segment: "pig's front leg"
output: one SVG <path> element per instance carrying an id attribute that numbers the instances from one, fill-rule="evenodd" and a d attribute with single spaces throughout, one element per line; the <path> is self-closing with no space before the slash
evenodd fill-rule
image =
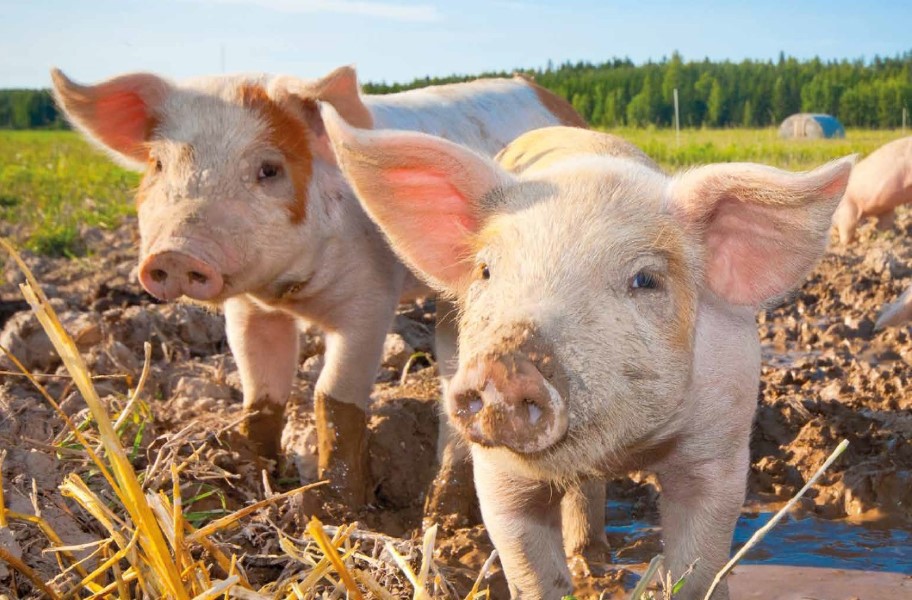
<path id="1" fill-rule="evenodd" d="M 450 423 L 441 402 L 439 411 L 438 444 L 437 450 L 438 472 L 430 486 L 424 508 L 424 526 L 428 527 L 436 523 L 449 527 L 467 526 L 477 519 L 477 504 L 468 446 L 460 437 Z M 443 397 L 446 397 L 446 388 L 458 365 L 456 306 L 448 301 L 438 297 L 436 306 L 437 318 L 435 333 L 435 354 Z"/>
<path id="2" fill-rule="evenodd" d="M 295 318 L 287 313 L 263 310 L 242 296 L 227 300 L 225 306 L 227 338 L 238 367 L 243 390 L 246 417 L 242 431 L 257 447 L 262 456 L 274 459 L 278 457 L 284 421 L 285 405 L 290 393 L 298 362 L 299 334 Z"/>
<path id="3" fill-rule="evenodd" d="M 572 592 L 572 582 L 562 545 L 560 504 L 562 495 L 556 486 L 519 476 L 511 467 L 508 455 L 473 446 L 472 453 L 476 486 L 485 527 L 500 556 L 500 560 L 513 598 L 532 599 L 556 599 Z"/>
<path id="4" fill-rule="evenodd" d="M 377 297 L 340 312 L 339 326 L 326 334 L 325 365 L 315 386 L 314 398 L 318 445 L 318 462 L 319 478 L 330 480 L 330 486 L 340 501 L 351 506 L 360 506 L 372 500 L 368 454 L 367 404 L 381 362 L 384 342 L 395 312 L 396 299 Z"/>
<path id="5" fill-rule="evenodd" d="M 729 559 L 734 528 L 744 501 L 749 459 L 747 443 L 733 452 L 719 454 L 716 458 L 696 463 L 691 461 L 674 461 L 658 472 L 662 489 L 660 508 L 665 546 L 666 568 L 676 581 L 691 564 L 695 564 L 694 571 L 688 576 L 680 593 L 675 595 L 676 600 L 702 600 L 716 574 Z M 727 584 L 721 583 L 711 600 L 725 600 L 729 598 Z"/>

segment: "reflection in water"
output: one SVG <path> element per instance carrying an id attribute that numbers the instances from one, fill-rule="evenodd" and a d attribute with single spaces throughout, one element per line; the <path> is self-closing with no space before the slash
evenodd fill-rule
<path id="1" fill-rule="evenodd" d="M 771 564 L 898 572 L 912 575 L 912 532 L 898 528 L 886 529 L 844 522 L 819 519 L 812 516 L 798 519 L 787 516 L 741 561 L 747 564 Z M 608 503 L 609 521 L 606 531 L 610 537 L 622 536 L 627 544 L 655 534 L 658 524 L 650 521 L 627 518 L 623 516 L 632 514 L 632 504 L 612 501 Z M 772 517 L 773 512 L 743 514 L 739 519 L 734 536 L 733 552 L 738 550 L 750 537 Z M 628 564 L 641 562 L 640 557 L 623 557 L 612 554 L 614 564 Z"/>

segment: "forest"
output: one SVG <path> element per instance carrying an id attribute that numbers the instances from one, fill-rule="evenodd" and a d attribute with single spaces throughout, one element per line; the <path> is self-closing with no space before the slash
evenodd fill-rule
<path id="1" fill-rule="evenodd" d="M 847 127 L 896 128 L 902 124 L 903 110 L 912 108 L 912 50 L 896 57 L 831 61 L 817 59 L 801 60 L 781 54 L 776 61 L 686 61 L 677 53 L 660 61 L 636 65 L 629 59 L 615 59 L 600 63 L 580 62 L 519 71 L 566 98 L 594 127 L 649 126 L 667 127 L 674 124 L 673 92 L 678 89 L 681 126 L 686 127 L 763 127 L 777 124 L 788 115 L 797 112 L 820 112 L 836 115 Z M 47 90 L 0 90 L 0 129 L 65 128 Z M 509 72 L 490 72 L 481 74 L 418 79 L 408 83 L 365 83 L 366 93 L 388 93 L 430 85 L 468 80 L 481 76 L 510 76 Z"/>

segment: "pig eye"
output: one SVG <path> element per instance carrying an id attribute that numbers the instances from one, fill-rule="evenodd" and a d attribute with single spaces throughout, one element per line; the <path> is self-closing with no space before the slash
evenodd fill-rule
<path id="1" fill-rule="evenodd" d="M 157 173 L 161 173 L 163 169 L 162 161 L 160 159 L 156 159 L 154 163 L 154 171 Z"/>
<path id="2" fill-rule="evenodd" d="M 659 286 L 659 279 L 654 275 L 646 271 L 639 271 L 632 279 L 630 283 L 631 289 L 657 289 Z"/>
<path id="3" fill-rule="evenodd" d="M 277 177 L 281 171 L 281 167 L 273 163 L 265 162 L 260 167 L 257 176 L 257 180 L 261 182 L 265 180 Z"/>
<path id="4" fill-rule="evenodd" d="M 483 280 L 487 280 L 490 279 L 490 269 L 486 263 L 480 263 L 477 267 L 477 277 Z"/>

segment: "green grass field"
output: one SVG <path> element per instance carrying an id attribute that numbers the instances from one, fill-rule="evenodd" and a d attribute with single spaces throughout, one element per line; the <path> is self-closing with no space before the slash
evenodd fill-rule
<path id="1" fill-rule="evenodd" d="M 75 132 L 57 131 L 0 131 L 0 221 L 13 227 L 15 241 L 36 252 L 53 255 L 79 254 L 79 230 L 82 225 L 106 227 L 116 226 L 122 217 L 133 212 L 132 193 L 139 181 L 139 175 L 120 168 L 105 155 L 85 142 Z M 670 171 L 693 165 L 724 161 L 753 161 L 796 170 L 809 169 L 828 160 L 856 152 L 864 155 L 883 144 L 902 135 L 900 131 L 849 130 L 844 140 L 786 141 L 778 139 L 776 129 L 683 130 L 678 143 L 674 130 L 622 128 L 610 131 L 635 143 Z"/>
<path id="2" fill-rule="evenodd" d="M 133 192 L 139 181 L 139 175 L 116 166 L 106 155 L 87 144 L 77 133 L 65 131 L 0 131 L 0 222 L 12 226 L 14 241 L 42 254 L 63 255 L 80 252 L 79 232 L 82 225 L 106 227 L 116 226 L 124 216 L 133 212 Z"/>

